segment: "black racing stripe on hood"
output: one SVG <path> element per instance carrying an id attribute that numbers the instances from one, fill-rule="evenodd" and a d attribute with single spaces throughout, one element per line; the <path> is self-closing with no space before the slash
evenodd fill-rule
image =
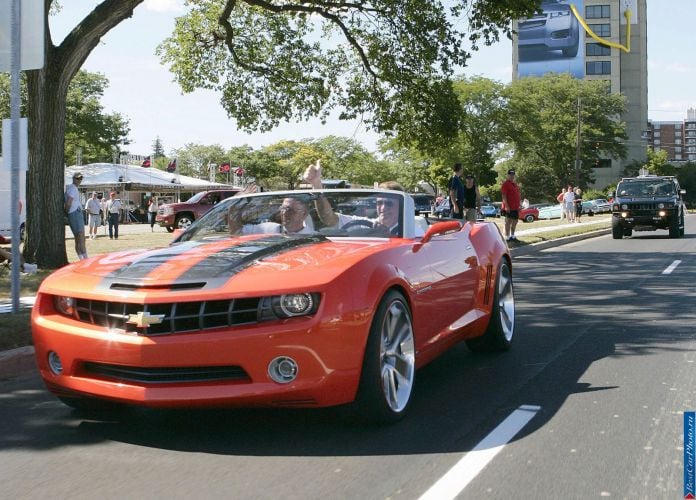
<path id="1" fill-rule="evenodd" d="M 203 288 L 211 279 L 221 277 L 227 279 L 260 259 L 271 256 L 303 246 L 327 241 L 325 237 L 319 234 L 307 236 L 297 236 L 275 235 L 237 243 L 209 255 L 194 265 L 169 283 L 156 283 L 157 288 L 180 289 L 188 284 L 195 288 Z M 151 280 L 144 281 L 144 277 L 156 271 L 158 267 L 164 265 L 171 259 L 191 251 L 195 247 L 202 244 L 199 242 L 186 242 L 143 257 L 109 274 L 101 285 L 107 289 L 118 289 L 151 288 L 156 284 Z"/>
<path id="2" fill-rule="evenodd" d="M 224 249 L 207 257 L 189 269 L 177 278 L 176 283 L 202 280 L 221 276 L 227 279 L 233 275 L 241 271 L 258 260 L 285 252 L 300 247 L 327 241 L 326 237 L 318 235 L 300 236 L 275 235 L 241 243 Z"/>

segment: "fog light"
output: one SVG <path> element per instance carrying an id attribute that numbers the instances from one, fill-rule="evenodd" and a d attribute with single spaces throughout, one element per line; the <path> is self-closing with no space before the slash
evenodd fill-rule
<path id="1" fill-rule="evenodd" d="M 626 212 L 622 212 L 621 215 L 622 218 L 624 218 L 628 217 L 628 213 Z"/>
<path id="2" fill-rule="evenodd" d="M 662 217 L 666 216 L 666 211 L 662 210 L 661 211 L 660 210 L 658 214 L 661 218 Z"/>
<path id="3" fill-rule="evenodd" d="M 48 354 L 48 363 L 51 370 L 55 375 L 59 375 L 63 372 L 62 362 L 60 358 L 56 352 L 50 351 Z"/>
<path id="4" fill-rule="evenodd" d="M 272 380 L 278 383 L 285 384 L 291 382 L 297 377 L 298 371 L 298 365 L 292 358 L 286 357 L 279 357 L 272 360 L 268 367 L 268 373 Z"/>

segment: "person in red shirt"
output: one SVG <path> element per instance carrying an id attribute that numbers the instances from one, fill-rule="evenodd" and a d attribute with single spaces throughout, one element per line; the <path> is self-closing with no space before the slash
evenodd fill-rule
<path id="1" fill-rule="evenodd" d="M 505 221 L 504 228 L 507 241 L 517 241 L 515 234 L 515 229 L 518 221 L 521 197 L 519 187 L 515 182 L 515 171 L 511 168 L 507 173 L 507 178 L 503 183 L 501 187 L 502 203 L 501 209 L 505 214 Z"/>

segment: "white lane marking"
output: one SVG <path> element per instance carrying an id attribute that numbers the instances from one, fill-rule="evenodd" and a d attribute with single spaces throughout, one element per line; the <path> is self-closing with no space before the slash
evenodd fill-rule
<path id="1" fill-rule="evenodd" d="M 676 260 L 666 268 L 662 273 L 663 274 L 671 274 L 682 261 L 680 260 Z"/>
<path id="2" fill-rule="evenodd" d="M 532 405 L 523 405 L 514 411 L 474 448 L 463 457 L 441 478 L 422 495 L 419 500 L 437 500 L 454 499 L 529 421 L 534 417 L 541 407 Z"/>

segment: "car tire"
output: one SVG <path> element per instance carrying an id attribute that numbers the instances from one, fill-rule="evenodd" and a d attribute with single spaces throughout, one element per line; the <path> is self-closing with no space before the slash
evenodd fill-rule
<path id="1" fill-rule="evenodd" d="M 530 223 L 534 221 L 535 220 L 533 215 L 529 214 L 530 215 L 525 216 L 524 221 L 528 223 Z"/>
<path id="2" fill-rule="evenodd" d="M 175 228 L 172 226 L 166 226 L 167 233 L 168 232 L 170 233 L 174 232 Z"/>
<path id="3" fill-rule="evenodd" d="M 618 224 L 613 224 L 612 227 L 612 235 L 613 239 L 622 239 L 624 235 L 624 231 L 622 227 Z"/>
<path id="4" fill-rule="evenodd" d="M 670 218 L 669 225 L 669 238 L 678 238 L 681 236 L 680 231 L 679 216 L 676 214 Z"/>
<path id="5" fill-rule="evenodd" d="M 188 228 L 194 221 L 194 217 L 187 214 L 177 215 L 175 223 L 175 228 L 184 230 Z"/>
<path id="6" fill-rule="evenodd" d="M 373 319 L 366 345 L 362 370 L 355 407 L 358 417 L 371 423 L 382 424 L 395 422 L 404 417 L 410 404 L 415 380 L 415 342 L 410 309 L 403 295 L 391 289 L 382 299 Z"/>
<path id="7" fill-rule="evenodd" d="M 466 341 L 467 347 L 474 352 L 485 352 L 504 351 L 510 348 L 514 336 L 515 316 L 514 291 L 511 269 L 506 259 L 502 259 L 498 269 L 496 280 L 490 319 L 487 329 L 483 335 Z"/>

